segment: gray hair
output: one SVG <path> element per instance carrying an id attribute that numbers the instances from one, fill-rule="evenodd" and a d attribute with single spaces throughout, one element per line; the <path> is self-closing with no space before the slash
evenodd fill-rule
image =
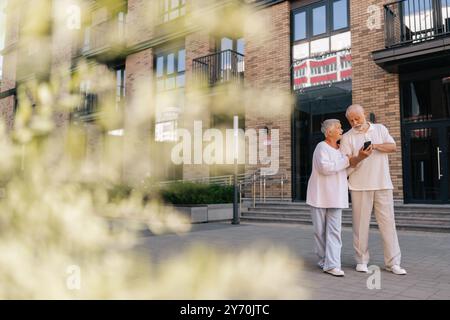
<path id="1" fill-rule="evenodd" d="M 321 131 L 325 136 L 326 138 L 327 132 L 331 127 L 332 127 L 337 124 L 340 124 L 340 121 L 336 119 L 328 119 L 324 121 L 323 122 L 321 127 Z"/>
<path id="2" fill-rule="evenodd" d="M 353 104 L 349 106 L 346 110 L 345 117 L 346 115 L 347 119 L 350 112 L 358 111 L 362 113 L 364 116 L 364 109 L 361 105 L 357 104 Z"/>

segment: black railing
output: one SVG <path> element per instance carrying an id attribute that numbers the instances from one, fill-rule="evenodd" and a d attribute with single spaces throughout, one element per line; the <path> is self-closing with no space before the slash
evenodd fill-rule
<path id="1" fill-rule="evenodd" d="M 75 109 L 72 113 L 72 117 L 76 119 L 83 119 L 87 120 L 95 117 L 99 110 L 98 105 L 98 99 L 97 94 L 90 93 L 86 93 L 81 95 L 80 103 Z"/>
<path id="2" fill-rule="evenodd" d="M 208 55 L 203 57 L 197 58 L 193 60 L 193 77 L 196 84 L 201 86 L 218 84 L 219 83 L 228 83 L 226 82 L 240 83 L 243 81 L 244 71 L 244 55 L 241 54 L 232 50 L 223 51 Z"/>
<path id="3" fill-rule="evenodd" d="M 385 13 L 385 27 L 386 47 L 391 47 L 395 46 L 420 42 L 433 39 L 437 37 L 450 34 L 450 0 L 402 0 L 384 5 Z"/>
<path id="4" fill-rule="evenodd" d="M 121 48 L 125 43 L 125 21 L 119 21 L 116 17 L 115 19 L 107 20 L 95 25 L 90 27 L 89 35 L 84 35 L 89 37 L 89 39 L 85 40 L 82 51 L 85 53 L 94 52 L 98 50 L 107 50 L 112 48 L 117 47 Z"/>

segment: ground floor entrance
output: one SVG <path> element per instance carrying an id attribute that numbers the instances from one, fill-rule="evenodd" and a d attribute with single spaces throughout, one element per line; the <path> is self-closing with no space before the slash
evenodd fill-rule
<path id="1" fill-rule="evenodd" d="M 345 117 L 346 108 L 352 103 L 351 85 L 351 81 L 340 82 L 306 89 L 296 92 L 296 100 L 294 114 L 293 155 L 293 201 L 302 201 L 306 200 L 306 193 L 308 180 L 312 169 L 312 155 L 317 144 L 325 138 L 321 131 L 321 123 L 327 119 L 339 119 L 345 132 L 351 128 Z"/>
<path id="2" fill-rule="evenodd" d="M 404 200 L 408 203 L 450 203 L 450 82 L 450 75 L 436 73 L 425 75 L 405 75 L 401 77 L 402 128 L 403 154 Z"/>

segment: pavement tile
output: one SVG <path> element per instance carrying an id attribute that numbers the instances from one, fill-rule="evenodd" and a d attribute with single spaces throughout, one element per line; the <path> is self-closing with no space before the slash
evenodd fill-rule
<path id="1" fill-rule="evenodd" d="M 344 278 L 335 278 L 322 272 L 316 265 L 317 258 L 313 251 L 314 244 L 312 226 L 270 223 L 243 223 L 237 226 L 233 226 L 228 223 L 209 223 L 194 226 L 192 231 L 182 236 L 173 234 L 141 237 L 138 247 L 139 253 L 149 254 L 152 260 L 162 264 L 164 260 L 175 254 L 179 254 L 182 248 L 186 248 L 194 244 L 202 244 L 230 252 L 234 252 L 256 244 L 260 246 L 284 245 L 290 249 L 294 257 L 292 264 L 298 267 L 301 271 L 301 275 L 298 279 L 298 283 L 307 289 L 311 295 L 310 299 L 330 300 L 345 299 L 389 299 L 400 300 L 423 299 L 450 299 L 450 254 L 449 250 L 450 234 L 406 231 L 398 230 L 399 240 L 402 252 L 402 265 L 407 269 L 408 274 L 404 276 L 398 276 L 384 270 L 384 261 L 379 230 L 371 230 L 369 240 L 369 248 L 371 255 L 370 265 L 378 265 L 381 270 L 381 289 L 368 290 L 367 281 L 372 274 L 359 273 L 354 270 L 355 264 L 351 228 L 342 228 L 343 247 L 341 252 L 342 268 L 346 274 Z"/>

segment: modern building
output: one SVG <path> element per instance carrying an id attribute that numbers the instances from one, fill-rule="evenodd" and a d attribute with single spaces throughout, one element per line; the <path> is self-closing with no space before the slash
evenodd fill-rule
<path id="1" fill-rule="evenodd" d="M 274 183 L 268 187 L 269 194 L 296 201 L 304 200 L 311 167 L 312 153 L 317 142 L 321 140 L 320 123 L 327 118 L 339 118 L 346 129 L 350 128 L 345 118 L 345 109 L 352 103 L 363 104 L 371 121 L 385 124 L 398 145 L 397 152 L 389 156 L 395 199 L 410 203 L 446 204 L 450 202 L 450 50 L 449 0 L 411 0 L 388 1 L 336 0 L 264 0 L 248 1 L 228 0 L 218 1 L 190 0 L 129 0 L 125 1 L 83 1 L 81 9 L 84 25 L 81 30 L 70 32 L 62 30 L 47 16 L 48 28 L 37 35 L 52 35 L 50 42 L 53 46 L 31 50 L 20 46 L 22 36 L 30 36 L 21 25 L 21 17 L 31 9 L 21 10 L 20 1 L 8 1 L 7 12 L 8 20 L 4 56 L 3 80 L 0 95 L 0 112 L 12 128 L 18 85 L 33 74 L 44 80 L 55 65 L 68 61 L 73 66 L 81 58 L 98 63 L 115 76 L 117 87 L 114 94 L 118 109 L 126 110 L 139 88 L 138 84 L 145 83 L 156 98 L 155 122 L 150 125 L 154 140 L 160 143 L 160 152 L 168 152 L 173 145 L 175 129 L 189 122 L 183 119 L 183 110 L 191 109 L 188 96 L 189 86 L 200 79 L 211 88 L 210 99 L 222 99 L 229 93 L 223 84 L 283 93 L 290 97 L 283 108 L 261 110 L 237 99 L 233 105 L 242 106 L 233 113 L 241 115 L 241 126 L 250 129 L 279 130 L 280 144 L 279 172 L 285 177 L 283 187 Z M 182 179 L 220 175 L 230 169 L 199 165 L 172 165 L 162 162 L 159 168 L 164 179 Z M 76 118 L 87 122 L 95 116 L 96 101 L 102 96 L 91 90 L 92 83 L 85 81 L 79 89 L 85 94 Z M 214 127 L 222 123 L 231 125 L 232 121 L 203 106 L 194 112 Z M 257 17 L 262 23 L 263 37 L 245 27 L 246 16 Z M 48 49 L 49 61 L 36 62 L 32 57 L 37 50 L 41 54 Z M 176 93 L 177 99 L 167 104 L 166 92 Z M 251 174 L 257 167 L 248 165 L 239 169 Z M 51 1 L 37 0 L 32 3 L 49 3 L 54 12 L 56 5 Z M 227 15 L 239 19 L 226 19 Z"/>

